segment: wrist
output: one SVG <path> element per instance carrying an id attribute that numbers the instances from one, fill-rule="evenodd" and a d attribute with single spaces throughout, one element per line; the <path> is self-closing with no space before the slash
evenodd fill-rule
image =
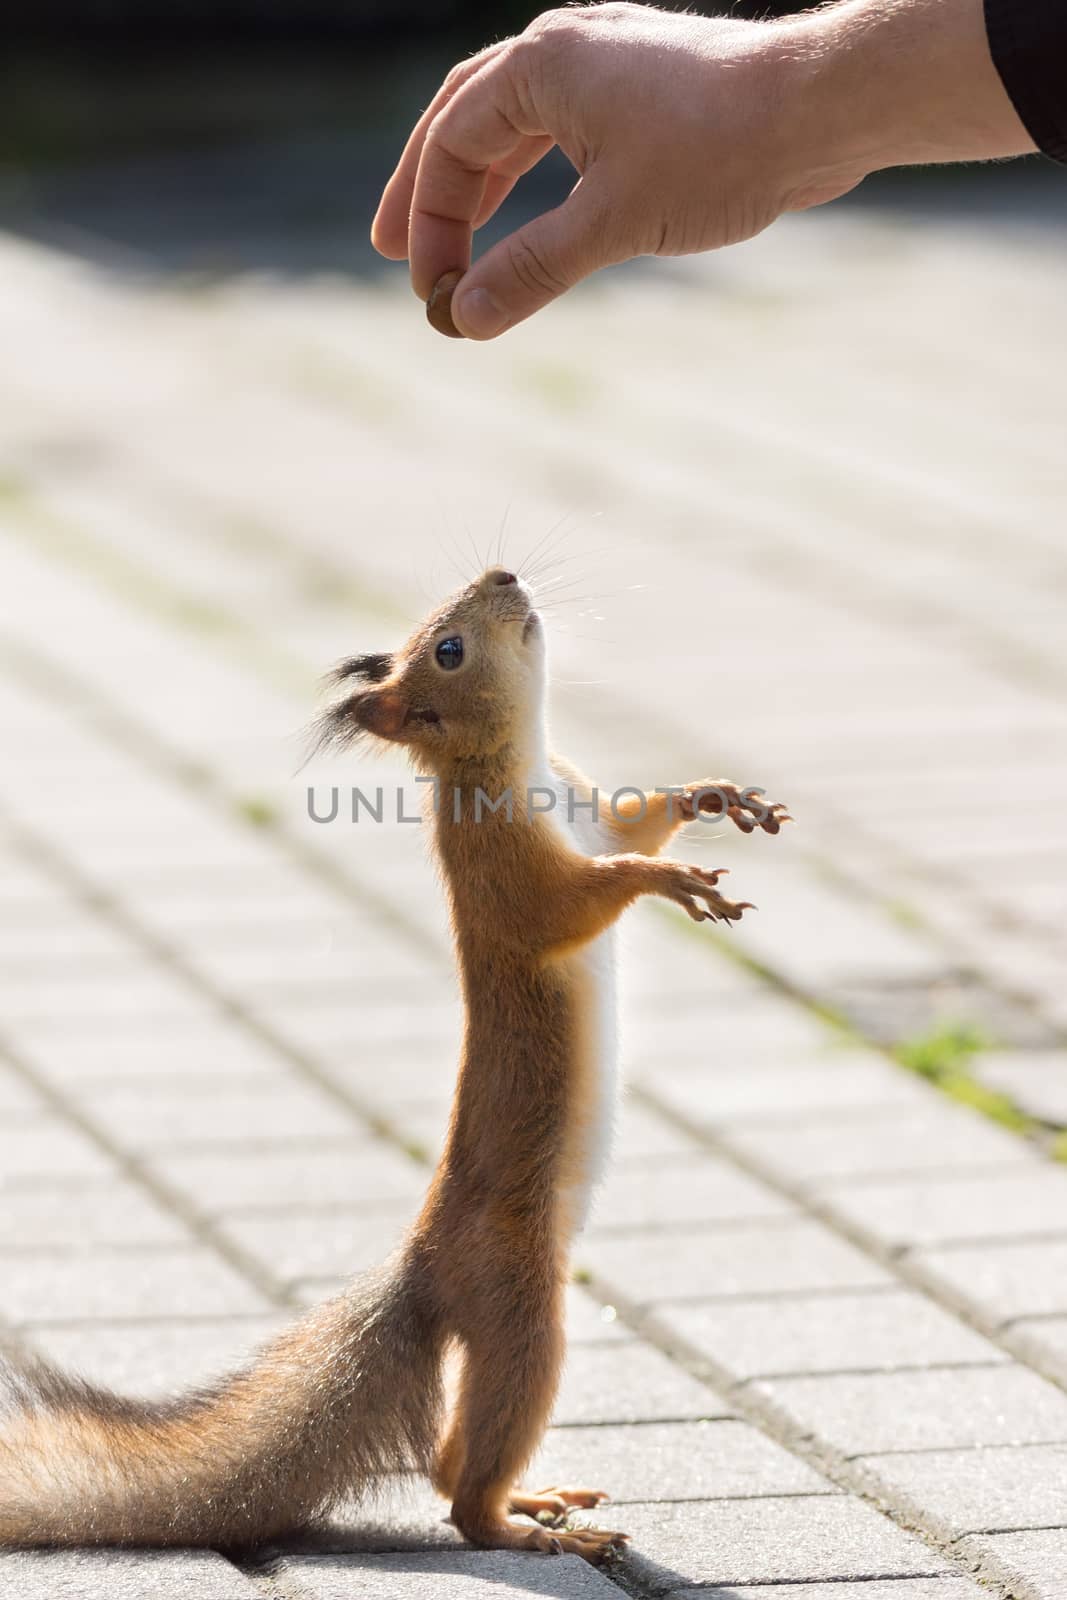
<path id="1" fill-rule="evenodd" d="M 845 0 L 841 3 L 785 21 L 774 30 L 783 87 L 781 99 L 798 173 L 796 204 L 812 203 L 808 191 L 842 192 L 871 172 L 893 166 L 990 159 L 1024 154 L 1035 148 L 1000 79 L 990 54 L 982 0 Z"/>

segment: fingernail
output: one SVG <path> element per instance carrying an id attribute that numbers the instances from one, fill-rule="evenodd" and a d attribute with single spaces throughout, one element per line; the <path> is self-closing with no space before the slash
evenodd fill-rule
<path id="1" fill-rule="evenodd" d="M 467 334 L 476 338 L 489 338 L 501 332 L 508 324 L 509 318 L 507 313 L 493 298 L 486 289 L 474 288 L 461 294 L 454 309 L 458 314 L 458 322 Z"/>

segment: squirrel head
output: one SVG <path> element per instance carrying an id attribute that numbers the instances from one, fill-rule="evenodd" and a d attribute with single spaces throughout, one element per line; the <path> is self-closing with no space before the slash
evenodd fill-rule
<path id="1" fill-rule="evenodd" d="M 315 727 L 315 750 L 343 746 L 362 735 L 405 746 L 416 764 L 435 772 L 455 761 L 489 755 L 508 745 L 533 746 L 540 740 L 545 681 L 545 651 L 542 625 L 527 585 L 502 568 L 491 568 L 440 606 L 396 653 L 359 656 L 341 662 L 330 675 L 331 684 L 350 690 L 326 709 Z"/>

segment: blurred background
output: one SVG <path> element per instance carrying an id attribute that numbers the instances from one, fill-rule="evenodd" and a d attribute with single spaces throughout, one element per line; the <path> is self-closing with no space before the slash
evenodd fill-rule
<path id="1" fill-rule="evenodd" d="M 728 937 L 643 906 L 627 927 L 627 1060 L 636 1090 L 623 1139 L 624 1213 L 680 1152 L 672 1114 L 708 1124 L 776 1114 L 795 1127 L 891 1117 L 883 1057 L 1054 1149 L 1067 1123 L 1067 474 L 1063 398 L 1067 177 L 1048 161 L 882 175 L 845 200 L 719 256 L 637 264 L 605 274 L 493 346 L 463 346 L 432 335 L 399 267 L 377 260 L 366 241 L 374 205 L 407 131 L 452 62 L 533 15 L 516 4 L 10 1 L 0 71 L 0 759 L 4 1167 L 20 1228 L 61 1253 L 5 1272 L 6 1315 L 60 1355 L 73 1312 L 132 1319 L 118 1343 L 101 1326 L 99 1356 L 145 1378 L 206 1361 L 222 1337 L 211 1318 L 289 1306 L 379 1251 L 414 1203 L 446 1109 L 459 1029 L 444 910 L 414 826 L 346 821 L 347 789 L 402 781 L 399 768 L 363 757 L 298 768 L 319 674 L 340 654 L 391 647 L 441 596 L 493 558 L 534 571 L 553 635 L 555 739 L 607 787 L 729 776 L 789 802 L 798 826 L 780 839 L 700 833 L 685 846 L 761 909 Z M 85 1199 L 76 1227 L 25 1199 L 35 1184 L 107 1186 L 117 1170 L 167 1215 Z M 495 235 L 566 192 L 565 164 L 547 160 L 492 225 Z M 122 1266 L 78 1277 L 77 1252 L 116 1239 L 145 1251 L 136 1282 Z M 137 1317 L 196 1315 L 200 1335 L 180 1321 L 137 1342 Z M 329 827 L 308 819 L 308 784 L 324 813 L 338 785 L 341 818 Z"/>
<path id="2" fill-rule="evenodd" d="M 367 226 L 378 188 L 421 105 L 452 62 L 525 25 L 540 8 L 519 1 L 341 0 L 304 5 L 273 0 L 235 0 L 212 6 L 164 0 L 142 5 L 67 0 L 15 1 L 5 8 L 0 213 L 8 225 L 95 257 L 199 274 L 232 269 L 380 273 L 367 244 Z M 1064 221 L 1063 182 L 1047 163 L 1035 161 L 971 175 L 887 175 L 874 180 L 855 204 L 1015 215 L 1022 210 L 1043 224 Z M 549 161 L 526 184 L 513 212 L 563 195 L 569 182 L 565 162 Z M 752 16 L 800 8 L 743 4 L 700 9 Z"/>

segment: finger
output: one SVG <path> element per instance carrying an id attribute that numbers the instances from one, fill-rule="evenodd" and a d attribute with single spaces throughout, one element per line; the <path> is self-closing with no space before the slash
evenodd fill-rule
<path id="1" fill-rule="evenodd" d="M 488 339 L 521 322 L 577 284 L 596 269 L 618 258 L 609 251 L 604 208 L 591 182 L 585 178 L 577 184 L 564 204 L 538 217 L 487 251 L 457 284 L 452 303 L 452 317 L 460 333 L 471 339 Z"/>
<path id="2" fill-rule="evenodd" d="M 488 178 L 481 208 L 473 223 L 475 231 L 480 228 L 493 216 L 510 193 L 519 179 L 534 167 L 555 146 L 552 138 L 548 135 L 541 137 L 530 137 L 524 141 L 511 159 L 492 169 Z"/>
<path id="3" fill-rule="evenodd" d="M 473 224 L 483 205 L 490 172 L 519 157 L 528 136 L 542 131 L 518 126 L 520 112 L 503 58 L 496 58 L 472 77 L 433 120 L 426 133 L 420 153 L 411 200 L 408 248 L 413 288 L 425 301 L 444 272 L 456 269 L 465 271 L 470 264 Z"/>
<path id="4" fill-rule="evenodd" d="M 459 64 L 449 73 L 410 134 L 395 170 L 385 186 L 371 229 L 371 240 L 375 250 L 389 259 L 399 260 L 407 258 L 409 219 L 416 174 L 425 138 L 432 122 L 463 86 L 501 51 L 507 41 L 501 41 Z"/>

